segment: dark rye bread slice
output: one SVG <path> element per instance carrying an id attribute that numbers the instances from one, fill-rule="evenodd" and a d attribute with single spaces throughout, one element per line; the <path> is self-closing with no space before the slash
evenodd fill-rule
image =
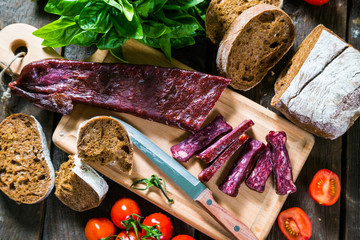
<path id="1" fill-rule="evenodd" d="M 45 137 L 40 124 L 34 117 L 24 114 L 13 114 L 2 121 L 0 125 L 0 189 L 9 197 L 18 203 L 33 204 L 45 199 L 50 193 L 54 185 L 54 181 L 55 175 L 53 166 L 50 159 L 50 155 Z"/>
<path id="2" fill-rule="evenodd" d="M 97 116 L 82 123 L 79 128 L 77 140 L 78 157 L 87 162 L 96 162 L 102 165 L 106 165 L 112 162 L 116 162 L 121 168 L 125 172 L 131 173 L 133 160 L 133 147 L 126 130 L 118 120 L 114 118 L 106 116 Z"/>
<path id="3" fill-rule="evenodd" d="M 307 36 L 290 62 L 280 75 L 275 84 L 275 95 L 272 100 L 271 105 L 280 111 L 290 120 L 299 126 L 312 133 L 324 138 L 335 139 L 344 134 L 351 126 L 360 115 L 360 52 L 347 43 L 330 30 L 321 25 L 319 25 Z"/>
<path id="4" fill-rule="evenodd" d="M 293 44 L 295 39 L 295 27 L 290 17 L 283 11 L 279 8 L 271 5 L 261 4 L 244 11 L 232 24 L 220 44 L 217 55 L 217 65 L 219 73 L 224 76 L 231 79 L 230 86 L 239 90 L 248 90 L 255 86 L 265 77 L 267 73 L 285 54 L 289 50 Z"/>
<path id="5" fill-rule="evenodd" d="M 282 0 L 212 0 L 209 5 L 206 15 L 205 22 L 205 26 L 208 38 L 215 44 L 219 44 L 223 38 L 226 32 L 230 27 L 234 20 L 243 12 L 247 9 L 259 4 L 268 4 L 276 6 L 282 8 Z"/>
<path id="6" fill-rule="evenodd" d="M 56 189 L 55 194 L 59 200 L 72 209 L 79 212 L 85 211 L 99 206 L 108 191 L 108 186 L 105 180 L 92 169 L 89 165 L 82 161 L 75 155 L 69 155 L 69 160 L 61 164 L 60 169 L 56 173 L 55 185 Z"/>

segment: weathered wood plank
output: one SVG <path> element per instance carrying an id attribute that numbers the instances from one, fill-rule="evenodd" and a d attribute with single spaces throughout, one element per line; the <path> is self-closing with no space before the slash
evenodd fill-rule
<path id="1" fill-rule="evenodd" d="M 44 214 L 44 208 L 46 201 L 33 205 L 19 205 L 0 192 L 0 239 L 40 239 L 42 234 L 42 230 Z M 0 29 L 1 29 L 10 24 L 20 22 L 29 23 L 36 26 L 41 26 L 54 19 L 54 17 L 43 13 L 42 9 L 45 1 L 37 2 L 16 0 L 12 1 L 0 1 Z M 49 144 L 50 146 L 53 124 L 53 115 L 47 112 L 40 110 L 19 97 L 15 97 L 13 96 L 10 102 L 12 113 L 20 112 L 34 115 L 42 125 Z M 0 104 L 1 111 L 0 114 L 0 120 L 3 120 L 7 116 L 2 110 L 1 102 Z"/>
<path id="2" fill-rule="evenodd" d="M 359 221 L 360 217 L 359 211 L 360 201 L 360 178 L 359 174 L 360 164 L 360 120 L 357 120 L 355 124 L 348 130 L 346 137 L 346 149 L 344 148 L 346 152 L 346 157 L 343 161 L 344 166 L 343 172 L 347 174 L 342 176 L 342 194 L 341 198 L 342 204 L 342 216 L 344 216 L 341 227 L 342 227 L 342 234 L 339 238 L 346 239 L 360 239 L 360 225 Z M 348 3 L 349 9 L 348 28 L 347 39 L 349 43 L 359 50 L 360 50 L 360 0 L 350 0 Z"/>
<path id="3" fill-rule="evenodd" d="M 317 171 L 323 168 L 327 168 L 337 172 L 341 177 L 341 155 L 342 143 L 341 138 L 337 140 L 333 141 L 316 138 L 314 147 L 307 161 L 296 182 L 298 189 L 296 193 L 289 196 L 282 210 L 292 207 L 301 207 L 309 216 L 313 226 L 313 239 L 338 239 L 340 228 L 340 201 L 331 207 L 324 207 L 316 204 L 311 198 L 308 192 L 309 185 L 312 178 Z M 296 28 L 296 37 L 295 44 L 286 56 L 277 64 L 273 70 L 274 73 L 269 73 L 267 77 L 255 88 L 243 94 L 253 100 L 254 100 L 276 112 L 276 110 L 270 107 L 270 101 L 274 94 L 273 86 L 277 76 L 281 72 L 285 65 L 291 58 L 303 40 L 311 31 L 315 27 L 319 24 L 323 24 L 327 27 L 331 29 L 341 37 L 345 39 L 346 33 L 346 1 L 342 0 L 338 1 L 332 1 L 324 6 L 318 7 L 312 6 L 302 1 L 289 0 L 291 1 L 285 1 L 284 9 L 294 21 Z M 267 239 L 285 239 L 279 228 L 276 221 Z"/>

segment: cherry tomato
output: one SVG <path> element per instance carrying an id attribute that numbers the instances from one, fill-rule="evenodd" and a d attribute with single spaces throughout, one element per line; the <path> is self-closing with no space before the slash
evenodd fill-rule
<path id="1" fill-rule="evenodd" d="M 310 194 L 314 201 L 316 201 L 318 204 L 328 206 L 332 205 L 336 203 L 340 195 L 341 187 L 339 177 L 333 172 L 327 169 L 320 169 L 315 175 L 312 180 L 310 184 L 309 189 Z"/>
<path id="2" fill-rule="evenodd" d="M 171 223 L 170 218 L 165 215 L 161 213 L 153 213 L 145 218 L 143 222 L 144 225 L 151 226 L 158 225 L 160 226 L 160 230 L 163 235 L 161 237 L 160 235 L 160 240 L 170 240 L 172 236 L 173 231 L 173 227 Z M 142 234 L 143 235 L 145 235 L 145 231 L 143 229 Z M 148 238 L 153 240 L 155 239 L 153 238 Z"/>
<path id="3" fill-rule="evenodd" d="M 303 210 L 297 207 L 293 207 L 286 210 L 285 210 L 279 214 L 278 219 L 278 224 L 280 228 L 280 229 L 287 239 L 292 240 L 306 240 L 310 238 L 312 233 L 312 226 L 311 222 L 309 218 Z"/>
<path id="4" fill-rule="evenodd" d="M 306 2 L 312 5 L 318 6 L 323 5 L 328 2 L 330 1 L 328 0 L 305 0 Z"/>
<path id="5" fill-rule="evenodd" d="M 126 240 L 137 240 L 138 238 L 136 236 L 135 232 L 133 230 L 129 231 L 129 234 L 127 235 L 125 230 L 123 231 L 122 231 L 117 235 L 116 240 L 121 240 L 119 239 Z M 140 240 L 141 238 L 141 232 L 138 232 L 138 236 Z"/>
<path id="6" fill-rule="evenodd" d="M 113 224 L 109 219 L 105 218 L 93 218 L 88 221 L 85 228 L 85 235 L 87 239 L 88 240 L 96 240 L 110 236 L 114 235 L 115 233 L 115 228 Z"/>
<path id="7" fill-rule="evenodd" d="M 171 239 L 174 240 L 196 240 L 194 238 L 188 235 L 178 235 L 173 238 Z"/>
<path id="8" fill-rule="evenodd" d="M 130 215 L 133 214 L 141 215 L 141 213 L 137 203 L 133 200 L 129 198 L 122 198 L 117 201 L 113 206 L 111 210 L 111 218 L 114 224 L 118 227 L 122 229 L 125 229 L 125 227 L 121 225 L 121 221 L 129 219 Z M 135 216 L 134 219 L 138 219 Z"/>

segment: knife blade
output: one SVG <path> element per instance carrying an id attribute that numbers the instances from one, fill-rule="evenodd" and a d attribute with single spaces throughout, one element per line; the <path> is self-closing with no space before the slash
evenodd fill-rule
<path id="1" fill-rule="evenodd" d="M 228 211 L 220 206 L 214 199 L 211 191 L 179 163 L 154 143 L 138 130 L 129 124 L 117 118 L 115 118 L 121 122 L 127 131 L 133 144 L 141 151 L 170 178 L 187 194 L 195 201 L 207 210 L 209 214 L 228 230 L 236 239 L 253 240 L 257 239 L 253 232 L 243 223 L 237 219 Z"/>

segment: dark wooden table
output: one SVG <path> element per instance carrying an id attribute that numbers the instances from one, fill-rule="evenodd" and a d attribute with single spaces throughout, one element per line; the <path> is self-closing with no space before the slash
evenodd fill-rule
<path id="1" fill-rule="evenodd" d="M 316 137 L 315 145 L 296 183 L 299 191 L 288 197 L 283 209 L 296 206 L 301 208 L 309 215 L 313 228 L 312 239 L 360 239 L 360 180 L 359 176 L 360 152 L 360 121 L 358 120 L 350 130 L 339 139 L 332 141 Z M 73 211 L 65 206 L 52 194 L 43 202 L 33 205 L 19 205 L 0 192 L 0 239 L 85 239 L 84 228 L 88 219 L 95 217 L 109 217 L 110 209 L 113 203 L 118 199 L 125 196 L 135 199 L 139 204 L 144 216 L 162 210 L 117 184 L 107 179 L 110 189 L 104 201 L 98 208 L 81 213 Z M 269 105 L 274 92 L 273 87 L 276 77 L 304 39 L 317 24 L 323 24 L 358 49 L 360 49 L 360 0 L 330 0 L 330 3 L 320 7 L 312 6 L 301 0 L 285 0 L 284 9 L 292 18 L 296 26 L 296 41 L 294 46 L 279 64 L 273 69 L 274 75 L 269 74 L 257 87 L 250 91 L 240 93 L 274 111 Z M 34 2 L 29 0 L 1 0 L 0 5 L 0 30 L 12 23 L 26 23 L 39 28 L 58 17 L 44 13 L 43 8 L 47 1 L 43 0 Z M 317 205 L 311 198 L 308 192 L 308 187 L 314 174 L 322 168 L 327 168 L 337 173 L 341 179 L 341 197 L 335 205 L 329 207 Z M 197 45 L 174 52 L 174 57 L 197 70 L 216 74 L 215 65 L 216 47 L 212 46 L 205 38 L 199 38 Z M 20 112 L 34 115 L 41 122 L 50 145 L 52 133 L 61 116 L 45 111 L 40 110 L 18 97 L 11 97 L 11 108 L 13 112 Z M 174 217 L 170 217 L 174 226 L 174 235 L 181 233 L 191 235 L 198 239 L 208 239 L 210 238 L 184 223 Z M 71 46 L 61 49 L 62 56 L 71 59 L 82 59 L 90 54 L 91 50 Z M 51 143 L 51 155 L 56 170 L 62 162 L 67 161 L 67 155 Z M 275 223 L 267 239 L 285 239 Z M 1 111 L 0 120 L 7 116 Z"/>

